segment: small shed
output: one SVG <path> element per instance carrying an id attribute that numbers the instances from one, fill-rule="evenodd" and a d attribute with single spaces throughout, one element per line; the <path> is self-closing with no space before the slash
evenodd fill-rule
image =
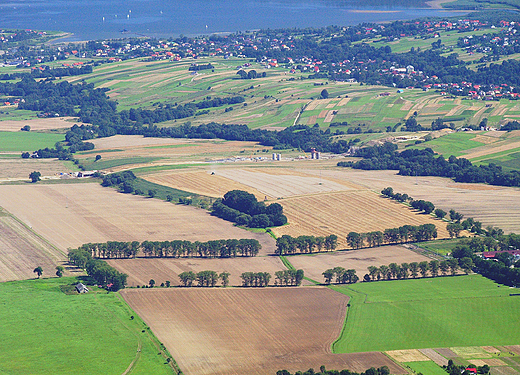
<path id="1" fill-rule="evenodd" d="M 85 293 L 89 292 L 89 289 L 82 283 L 78 283 L 75 287 L 78 293 Z"/>

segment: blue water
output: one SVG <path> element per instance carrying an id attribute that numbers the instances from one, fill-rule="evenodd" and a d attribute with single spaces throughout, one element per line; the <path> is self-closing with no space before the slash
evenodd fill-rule
<path id="1" fill-rule="evenodd" d="M 317 27 L 331 25 L 352 25 L 364 22 L 380 22 L 429 16 L 445 16 L 452 13 L 427 8 L 418 1 L 410 0 L 392 1 L 388 0 L 212 0 L 19 0 L 0 0 L 0 28 L 15 28 L 45 30 L 58 30 L 75 33 L 71 40 L 82 40 L 123 37 L 121 31 L 126 30 L 125 36 L 145 35 L 150 36 L 171 36 L 219 33 L 271 28 L 302 27 Z"/>

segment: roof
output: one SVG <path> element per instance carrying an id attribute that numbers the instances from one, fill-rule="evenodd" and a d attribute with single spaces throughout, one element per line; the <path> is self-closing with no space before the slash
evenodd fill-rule
<path id="1" fill-rule="evenodd" d="M 84 284 L 80 283 L 78 283 L 75 287 L 78 292 L 80 293 L 84 292 L 88 292 L 89 290 Z"/>

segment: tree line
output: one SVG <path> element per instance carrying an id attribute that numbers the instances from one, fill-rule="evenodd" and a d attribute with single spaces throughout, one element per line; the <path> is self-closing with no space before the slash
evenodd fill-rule
<path id="1" fill-rule="evenodd" d="M 239 190 L 233 190 L 226 193 L 222 199 L 216 201 L 212 206 L 212 214 L 225 220 L 231 221 L 244 226 L 256 228 L 265 228 L 273 226 L 280 226 L 287 223 L 287 218 L 283 213 L 283 207 L 276 202 L 266 206 L 264 202 L 259 202 L 254 194 Z"/>
<path id="2" fill-rule="evenodd" d="M 338 237 L 335 235 L 331 235 L 324 237 L 320 237 L 305 235 L 294 237 L 287 235 L 283 235 L 276 239 L 276 246 L 275 255 L 290 255 L 298 253 L 309 253 L 335 250 L 337 246 L 337 241 Z"/>
<path id="3" fill-rule="evenodd" d="M 336 165 L 343 167 L 351 167 L 355 169 L 370 170 L 399 170 L 399 175 L 410 176 L 436 176 L 452 178 L 457 182 L 474 183 L 486 183 L 501 186 L 520 186 L 520 171 L 514 170 L 504 172 L 501 167 L 494 164 L 475 166 L 467 159 L 450 156 L 447 161 L 442 155 L 436 156 L 431 147 L 422 150 L 408 149 L 401 152 L 397 152 L 397 145 L 388 142 L 383 145 L 362 148 L 356 151 L 355 156 L 364 158 L 355 162 L 340 162 Z"/>
<path id="4" fill-rule="evenodd" d="M 315 372 L 315 370 L 311 368 L 308 370 L 303 372 L 298 370 L 294 375 L 389 375 L 390 371 L 387 366 L 383 366 L 377 369 L 372 367 L 361 373 L 351 371 L 347 369 L 339 370 L 341 371 L 335 370 L 326 370 L 325 366 L 321 365 L 319 372 Z M 276 372 L 276 375 L 293 375 L 289 371 L 285 370 L 280 370 Z"/>
<path id="5" fill-rule="evenodd" d="M 418 226 L 406 225 L 396 228 L 385 229 L 383 232 L 379 231 L 367 232 L 368 233 L 349 232 L 346 237 L 347 243 L 352 249 L 359 249 L 363 247 L 373 247 L 380 246 L 383 244 L 393 244 L 411 242 L 417 242 L 428 241 L 437 237 L 437 227 L 433 224 L 423 224 Z"/>
<path id="6" fill-rule="evenodd" d="M 415 200 L 407 194 L 395 193 L 394 192 L 392 187 L 389 187 L 382 189 L 381 194 L 387 197 L 398 201 L 402 203 L 408 203 L 413 208 L 422 211 L 426 214 L 430 214 L 433 213 L 438 219 L 444 219 L 448 214 L 447 212 L 439 208 L 435 208 L 435 205 L 431 202 L 423 200 Z M 447 230 L 451 238 L 455 237 L 459 237 L 461 230 L 467 230 L 473 233 L 482 234 L 485 232 L 482 228 L 482 223 L 472 218 L 468 218 L 462 222 L 464 215 L 452 209 L 449 212 L 449 217 L 451 222 L 447 224 Z"/>
<path id="7" fill-rule="evenodd" d="M 323 272 L 322 274 L 325 280 L 325 284 L 330 284 L 335 276 L 335 282 L 338 284 L 352 284 L 358 282 L 359 278 L 356 274 L 356 270 L 352 269 L 345 269 L 341 267 L 334 267 Z"/>
<path id="8" fill-rule="evenodd" d="M 171 257 L 175 258 L 186 257 L 218 258 L 251 257 L 256 256 L 261 248 L 259 241 L 255 239 L 226 239 L 224 240 L 213 240 L 205 242 L 181 240 L 165 241 L 145 241 L 141 242 L 135 241 L 129 242 L 109 241 L 105 243 L 89 243 L 81 245 L 78 249 L 89 253 L 92 258 L 100 258 L 104 259 L 117 258 L 135 258 L 139 253 L 146 257 L 155 257 L 162 258 Z"/>
<path id="9" fill-rule="evenodd" d="M 88 275 L 94 279 L 96 283 L 112 291 L 116 291 L 125 287 L 128 275 L 121 273 L 104 261 L 99 259 L 94 259 L 91 254 L 87 250 L 80 248 L 76 249 L 68 249 L 68 259 L 70 263 L 86 271 Z"/>
<path id="10" fill-rule="evenodd" d="M 195 286 L 202 287 L 215 287 L 219 279 L 223 287 L 228 286 L 230 273 L 225 271 L 219 274 L 214 271 L 201 271 L 197 273 L 190 271 L 185 271 L 178 275 L 180 283 L 185 287 L 191 287 Z M 275 279 L 274 286 L 300 286 L 304 276 L 304 270 L 284 270 L 275 272 Z M 269 272 L 245 272 L 240 275 L 243 287 L 265 287 L 269 286 L 272 276 Z M 154 279 L 149 284 L 152 288 L 155 283 Z M 170 282 L 166 281 L 166 287 L 170 287 Z"/>

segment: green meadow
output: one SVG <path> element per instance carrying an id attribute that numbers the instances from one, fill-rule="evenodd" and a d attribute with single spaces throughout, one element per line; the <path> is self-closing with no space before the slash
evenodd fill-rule
<path id="1" fill-rule="evenodd" d="M 31 152 L 39 149 L 48 147 L 50 148 L 54 147 L 55 143 L 64 140 L 64 135 L 60 134 L 56 134 L 33 132 L 24 132 L 21 131 L 17 132 L 0 132 L 0 151 L 3 152 L 25 152 L 23 151 Z"/>
<path id="2" fill-rule="evenodd" d="M 436 153 L 440 154 L 447 158 L 452 155 L 458 157 L 463 155 L 465 151 L 484 145 L 483 143 L 473 140 L 477 136 L 474 133 L 462 132 L 448 134 L 443 136 L 410 148 L 415 148 L 420 149 L 429 148 L 433 149 Z"/>
<path id="3" fill-rule="evenodd" d="M 73 291 L 73 284 L 79 281 L 75 278 L 67 277 L 0 283 L 0 373 L 13 375 L 40 374 L 123 374 L 129 367 L 132 374 L 174 374 L 173 368 L 166 362 L 167 354 L 145 324 L 129 307 L 117 293 L 111 293 L 92 287 L 89 293 L 80 295 Z"/>
<path id="4" fill-rule="evenodd" d="M 351 297 L 344 326 L 340 336 L 332 346 L 335 353 L 354 352 L 381 351 L 405 349 L 489 345 L 512 345 L 520 342 L 520 326 L 518 322 L 518 311 L 520 311 L 520 297 L 508 295 L 519 291 L 495 283 L 479 275 L 445 277 L 360 283 L 349 286 L 332 286 L 333 289 Z"/>

